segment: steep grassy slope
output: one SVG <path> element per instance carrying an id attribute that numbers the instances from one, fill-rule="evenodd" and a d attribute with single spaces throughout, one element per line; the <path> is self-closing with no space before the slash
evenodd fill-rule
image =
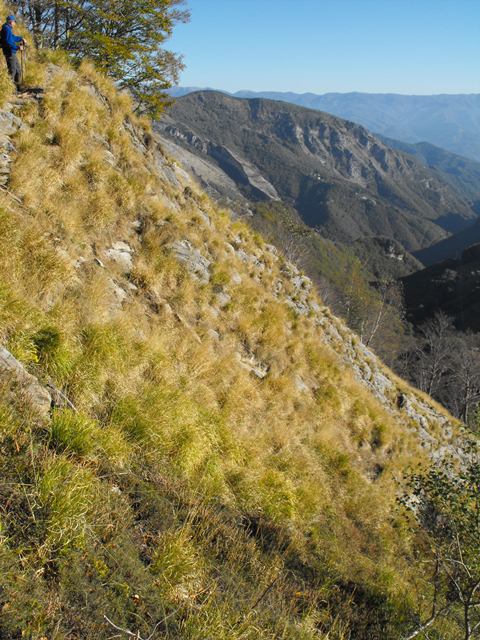
<path id="1" fill-rule="evenodd" d="M 443 411 L 396 379 L 319 301 L 309 281 L 256 234 L 214 206 L 154 146 L 148 124 L 132 117 L 130 101 L 85 65 L 77 72 L 44 62 L 34 68 L 46 91 L 43 97 L 7 101 L 1 110 L 8 171 L 6 189 L 0 189 L 0 338 L 6 350 L 0 359 L 0 637 L 5 638 L 109 638 L 115 633 L 109 621 L 147 637 L 155 628 L 160 637 L 189 639 L 280 638 L 398 638 L 413 611 L 421 611 L 426 587 L 414 534 L 395 510 L 397 482 L 408 465 L 434 458 L 441 447 L 459 447 L 460 429 Z M 406 394 L 402 410 L 397 408 L 398 393 Z"/>
<path id="2" fill-rule="evenodd" d="M 166 137 L 155 135 L 163 150 L 171 154 L 216 202 L 229 210 L 233 218 L 242 218 L 269 242 L 281 249 L 285 256 L 302 268 L 318 287 L 325 301 L 337 315 L 345 319 L 350 328 L 361 332 L 361 326 L 366 336 L 376 324 L 378 315 L 384 307 L 385 302 L 380 291 L 371 283 L 392 281 L 421 268 L 421 264 L 409 254 L 395 241 L 380 237 L 366 237 L 349 244 L 332 241 L 322 235 L 321 231 L 308 226 L 302 219 L 294 207 L 281 201 L 251 202 L 242 196 L 233 181 L 207 161 L 170 142 Z M 405 332 L 401 315 L 396 307 L 389 305 L 388 310 L 391 322 L 382 322 L 382 330 L 374 335 L 371 346 L 392 362 Z M 388 339 L 383 328 L 391 335 Z"/>

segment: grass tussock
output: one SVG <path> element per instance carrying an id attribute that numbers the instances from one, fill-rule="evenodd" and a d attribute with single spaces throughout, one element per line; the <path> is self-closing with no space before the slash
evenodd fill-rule
<path id="1" fill-rule="evenodd" d="M 0 66 L 0 107 L 4 106 L 4 105 L 13 94 L 14 90 L 14 86 L 8 74 L 6 66 L 2 59 L 2 63 Z"/>
<path id="2" fill-rule="evenodd" d="M 215 208 L 206 197 L 170 178 L 169 165 L 152 142 L 148 124 L 134 117 L 130 100 L 87 64 L 74 73 L 64 61 L 43 53 L 35 62 L 35 76 L 47 82 L 44 101 L 25 106 L 22 116 L 27 126 L 18 133 L 9 189 L 21 203 L 0 191 L 0 339 L 41 381 L 59 387 L 75 408 L 56 408 L 46 424 L 5 396 L 0 412 L 0 471 L 5 482 L 0 489 L 0 633 L 2 637 L 108 638 L 112 633 L 103 616 L 146 637 L 158 623 L 163 637 L 199 639 L 348 638 L 396 638 L 411 600 L 411 584 L 422 576 L 413 568 L 409 532 L 401 527 L 395 513 L 395 478 L 410 457 L 423 458 L 413 437 L 356 382 L 344 364 L 324 345 L 313 318 L 296 316 L 273 292 L 278 283 L 294 294 L 280 258 L 268 252 L 261 237 Z M 208 263 L 210 280 L 200 283 L 172 253 L 171 244 L 188 239 Z M 129 246 L 129 259 L 117 248 L 118 242 Z M 262 379 L 254 373 L 259 366 L 267 373 Z"/>

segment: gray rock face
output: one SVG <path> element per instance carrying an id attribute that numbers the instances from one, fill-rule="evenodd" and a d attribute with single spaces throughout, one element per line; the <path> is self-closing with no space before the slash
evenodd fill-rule
<path id="1" fill-rule="evenodd" d="M 253 355 L 247 355 L 243 356 L 238 354 L 239 361 L 242 367 L 247 370 L 255 376 L 261 380 L 265 378 L 268 374 L 269 368 L 268 364 L 257 361 Z"/>
<path id="2" fill-rule="evenodd" d="M 120 241 L 116 241 L 110 248 L 105 251 L 105 258 L 118 264 L 125 273 L 127 273 L 131 270 L 133 262 L 133 249 L 126 242 Z"/>
<path id="3" fill-rule="evenodd" d="M 215 296 L 216 302 L 219 308 L 222 309 L 226 307 L 231 301 L 231 296 L 223 291 L 219 291 Z"/>
<path id="4" fill-rule="evenodd" d="M 208 259 L 204 257 L 198 249 L 194 248 L 188 240 L 178 240 L 169 245 L 176 258 L 181 262 L 185 264 L 189 272 L 202 284 L 207 284 L 210 280 L 210 272 L 209 270 L 211 263 Z"/>
<path id="5" fill-rule="evenodd" d="M 308 393 L 310 390 L 310 388 L 301 377 L 301 376 L 297 375 L 295 378 L 295 383 L 296 389 L 300 392 L 304 393 Z"/>
<path id="6" fill-rule="evenodd" d="M 39 382 L 34 376 L 27 372 L 24 366 L 4 347 L 0 347 L 0 382 L 6 385 L 15 387 L 16 395 L 24 399 L 39 416 L 44 418 L 48 416 L 51 406 L 52 400 L 49 392 Z"/>
<path id="7" fill-rule="evenodd" d="M 0 111 L 0 136 L 9 136 L 14 134 L 21 127 L 22 123 L 21 119 L 14 115 L 11 111 L 7 110 L 12 107 L 9 104 L 4 110 Z"/>
<path id="8" fill-rule="evenodd" d="M 127 292 L 116 282 L 110 278 L 109 281 L 110 288 L 113 295 L 117 304 L 116 306 L 118 310 L 121 308 L 122 304 L 127 298 Z"/>
<path id="9" fill-rule="evenodd" d="M 231 275 L 231 281 L 232 285 L 239 285 L 242 283 L 242 279 L 241 275 L 237 272 L 233 272 Z"/>
<path id="10" fill-rule="evenodd" d="M 5 186 L 8 182 L 10 173 L 11 155 L 15 150 L 11 137 L 23 126 L 22 121 L 11 112 L 12 105 L 6 105 L 3 110 L 0 110 L 0 185 Z"/>

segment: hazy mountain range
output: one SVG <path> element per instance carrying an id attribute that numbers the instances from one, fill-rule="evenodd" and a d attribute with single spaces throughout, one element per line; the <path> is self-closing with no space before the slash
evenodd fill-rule
<path id="1" fill-rule="evenodd" d="M 312 93 L 299 94 L 290 92 L 263 92 L 241 91 L 232 95 L 243 98 L 264 98 L 284 101 L 313 109 L 324 111 L 355 122 L 364 126 L 373 132 L 409 143 L 428 142 L 458 154 L 480 161 L 480 94 L 456 95 L 409 96 L 396 94 L 341 93 L 329 93 L 321 95 Z M 199 90 L 193 87 L 178 87 L 171 90 L 173 96 L 177 97 Z"/>

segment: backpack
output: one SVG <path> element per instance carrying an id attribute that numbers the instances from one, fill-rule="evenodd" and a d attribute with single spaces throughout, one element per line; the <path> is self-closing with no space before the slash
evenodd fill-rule
<path id="1" fill-rule="evenodd" d="M 4 53 L 8 53 L 9 48 L 7 44 L 7 39 L 6 32 L 7 26 L 8 25 L 4 24 L 1 29 L 1 33 L 0 37 L 1 47 Z"/>

